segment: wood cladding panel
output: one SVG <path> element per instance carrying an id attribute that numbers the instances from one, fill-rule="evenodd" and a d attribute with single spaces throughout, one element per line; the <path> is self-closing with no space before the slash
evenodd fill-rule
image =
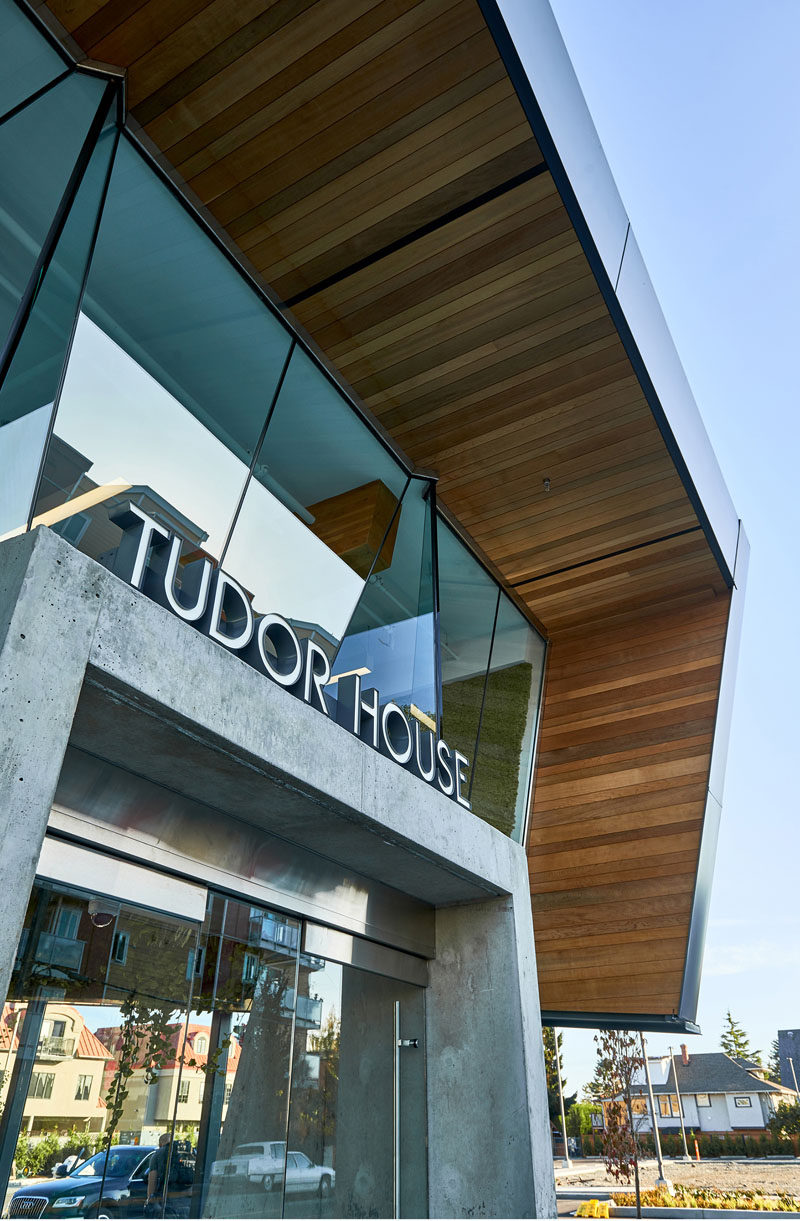
<path id="1" fill-rule="evenodd" d="M 628 1013 L 677 1013 L 702 824 L 729 600 L 727 590 L 711 591 L 697 601 L 674 600 L 562 630 L 552 637 L 528 849 L 541 1001 L 543 1009 L 583 1011 L 624 1007 Z"/>

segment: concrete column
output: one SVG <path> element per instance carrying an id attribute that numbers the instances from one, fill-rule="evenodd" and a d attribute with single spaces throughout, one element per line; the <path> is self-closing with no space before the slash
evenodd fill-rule
<path id="1" fill-rule="evenodd" d="M 6 996 L 40 850 L 87 663 L 100 606 L 99 581 L 105 574 L 63 543 L 46 528 L 0 543 L 0 724 L 3 728 L 0 744 L 0 896 L 0 1001 Z"/>
<path id="2" fill-rule="evenodd" d="M 427 1007 L 429 1175 L 429 1216 L 434 1217 L 512 1217 L 556 1216 L 556 1208 L 530 903 L 522 871 L 514 896 L 438 910 L 436 916 L 437 958 L 431 963 Z"/>

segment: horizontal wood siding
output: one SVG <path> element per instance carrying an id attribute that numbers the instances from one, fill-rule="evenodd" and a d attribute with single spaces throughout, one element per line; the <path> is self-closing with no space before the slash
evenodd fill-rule
<path id="1" fill-rule="evenodd" d="M 729 601 L 727 591 L 603 619 L 555 634 L 551 646 L 528 853 L 542 1008 L 558 1010 L 673 1013 L 678 1005 L 701 831 Z"/>

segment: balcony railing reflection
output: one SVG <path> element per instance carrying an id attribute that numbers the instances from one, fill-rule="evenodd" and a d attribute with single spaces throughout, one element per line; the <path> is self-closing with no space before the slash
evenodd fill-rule
<path id="1" fill-rule="evenodd" d="M 322 1003 L 321 999 L 300 995 L 297 999 L 295 1018 L 297 1025 L 305 1029 L 319 1029 L 322 1015 Z M 291 1015 L 295 1000 L 294 989 L 289 989 L 286 993 L 282 1008 L 287 1015 Z"/>
<path id="2" fill-rule="evenodd" d="M 44 932 L 39 935 L 34 960 L 34 965 L 44 964 L 70 970 L 80 970 L 86 943 L 82 940 L 57 936 L 51 933 Z M 20 940 L 18 954 L 19 959 L 23 959 L 26 954 L 29 930 L 24 929 Z"/>
<path id="3" fill-rule="evenodd" d="M 62 1036 L 46 1036 L 39 1041 L 37 1052 L 37 1059 L 46 1059 L 50 1058 L 57 1059 L 72 1057 L 75 1046 L 75 1039 Z"/>

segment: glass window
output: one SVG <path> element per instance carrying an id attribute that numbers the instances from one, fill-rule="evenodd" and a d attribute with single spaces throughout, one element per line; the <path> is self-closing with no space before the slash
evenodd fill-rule
<path id="1" fill-rule="evenodd" d="M 86 292 L 59 405 L 35 517 L 53 526 L 89 555 L 110 562 L 121 533 L 109 518 L 125 502 L 132 501 L 185 540 L 176 586 L 191 559 L 204 555 L 220 558 L 291 342 L 286 330 L 127 141 L 120 140 Z"/>
<path id="2" fill-rule="evenodd" d="M 75 1095 L 75 1099 L 81 1101 L 87 1101 L 90 1097 L 93 1079 L 91 1075 L 85 1075 L 81 1074 L 78 1077 Z"/>
<path id="3" fill-rule="evenodd" d="M 52 1095 L 52 1091 L 55 1078 L 55 1073 L 50 1073 L 34 1072 L 31 1076 L 29 1095 L 32 1099 L 50 1099 Z"/>
<path id="4" fill-rule="evenodd" d="M 746 1096 L 735 1096 L 735 1106 L 738 1108 L 748 1108 L 752 1106 L 752 1101 L 750 1097 Z"/>
<path id="5" fill-rule="evenodd" d="M 65 63 L 57 52 L 13 0 L 0 0 L 0 116 L 64 71 Z"/>
<path id="6" fill-rule="evenodd" d="M 521 841 L 526 819 L 545 654 L 545 642 L 505 594 L 501 593 L 475 761 L 473 765 L 470 798 L 475 813 L 517 841 Z"/>
<path id="7" fill-rule="evenodd" d="M 390 559 L 386 566 L 376 567 L 369 579 L 349 623 L 333 666 L 333 680 L 357 670 L 361 675 L 363 689 L 377 688 L 383 704 L 393 700 L 425 727 L 435 731 L 439 723 L 435 643 L 431 510 L 428 482 L 413 479 L 403 497 Z"/>
<path id="8" fill-rule="evenodd" d="M 313 636 L 332 658 L 372 567 L 384 572 L 393 561 L 397 528 L 395 512 L 406 482 L 405 472 L 359 417 L 340 392 L 301 349 L 295 348 L 266 432 L 237 522 L 225 555 L 224 566 L 252 595 L 256 612 L 277 612 L 291 621 L 300 635 Z"/>
<path id="9" fill-rule="evenodd" d="M 11 322 L 52 223 L 104 90 L 104 82 L 94 77 L 74 73 L 0 126 L 0 162 L 3 166 L 0 189 L 0 344 L 4 342 Z M 0 93 L 7 80 L 4 71 L 0 76 Z M 0 41 L 4 60 L 6 46 Z"/>
<path id="10" fill-rule="evenodd" d="M 710 1107 L 711 1105 L 710 1095 L 706 1093 L 707 1094 L 696 1094 L 696 1103 L 698 1107 Z"/>
<path id="11" fill-rule="evenodd" d="M 440 516 L 438 523 L 439 596 L 443 715 L 442 734 L 451 748 L 461 751 L 473 766 L 499 593 L 499 587 Z"/>
<path id="12" fill-rule="evenodd" d="M 125 932 L 121 931 L 117 931 L 114 935 L 112 947 L 112 959 L 116 962 L 124 965 L 126 960 L 129 941 L 129 935 Z"/>
<path id="13" fill-rule="evenodd" d="M 177 1099 L 179 1104 L 184 1104 L 188 1102 L 189 1098 L 189 1081 L 183 1080 L 179 1083 Z"/>
<path id="14" fill-rule="evenodd" d="M 115 137 L 113 127 L 107 127 L 93 152 L 50 263 L 38 286 L 24 330 L 16 335 L 17 346 L 10 349 L 10 364 L 0 368 L 0 538 L 26 527 L 52 410 L 68 349 Z M 0 155 L 5 169 L 0 179 L 0 340 L 2 344 L 24 295 L 69 176 L 104 91 L 100 81 L 80 76 L 64 81 L 5 124 L 0 125 Z M 42 175 L 53 172 L 53 182 L 38 182 Z"/>
<path id="15" fill-rule="evenodd" d="M 284 1169 L 290 1064 L 297 975 L 297 935 L 289 948 L 277 948 L 272 933 L 277 919 L 298 931 L 297 922 L 242 903 L 214 897 L 204 928 L 207 968 L 194 1003 L 197 1021 L 208 1020 L 208 1064 L 214 1069 L 207 1078 L 206 1105 L 215 1108 L 216 1121 L 199 1147 L 196 1174 L 203 1196 L 202 1216 L 215 1217 L 243 1216 L 280 1217 Z"/>

